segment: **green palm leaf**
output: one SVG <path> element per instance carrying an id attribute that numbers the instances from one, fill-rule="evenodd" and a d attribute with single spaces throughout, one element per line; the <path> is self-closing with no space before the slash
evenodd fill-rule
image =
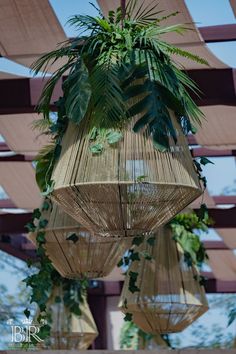
<path id="1" fill-rule="evenodd" d="M 87 111 L 91 95 L 91 87 L 90 87 L 88 71 L 85 65 L 81 59 L 80 61 L 73 66 L 71 73 L 68 77 L 64 82 L 63 87 L 65 94 L 66 99 L 65 102 L 65 108 L 67 117 L 74 122 L 78 124 L 82 120 L 85 115 Z"/>

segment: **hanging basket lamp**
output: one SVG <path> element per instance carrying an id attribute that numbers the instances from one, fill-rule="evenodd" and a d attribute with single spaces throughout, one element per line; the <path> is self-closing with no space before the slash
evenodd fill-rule
<path id="1" fill-rule="evenodd" d="M 60 209 L 57 205 L 53 204 L 53 208 L 50 214 L 48 224 L 45 230 L 46 241 L 45 246 L 46 253 L 61 276 L 67 278 L 81 278 L 85 277 L 90 278 L 99 278 L 108 275 L 117 264 L 119 260 L 131 244 L 131 240 L 126 239 L 122 240 L 117 240 L 113 238 L 105 238 L 93 235 L 86 230 L 82 231 L 80 225 L 68 215 Z M 36 245 L 36 233 L 31 233 L 28 238 Z"/>
<path id="2" fill-rule="evenodd" d="M 129 276 L 126 276 L 120 300 L 119 307 L 124 313 L 131 313 L 133 322 L 145 332 L 153 334 L 161 334 L 179 332 L 183 330 L 200 316 L 208 310 L 208 305 L 203 286 L 200 285 L 197 279 L 197 271 L 193 266 L 189 266 L 184 260 L 183 252 L 179 245 L 173 240 L 172 232 L 169 228 L 165 227 L 160 229 L 155 235 L 155 243 L 151 247 L 146 241 L 140 246 L 139 251 L 148 253 L 152 258 L 152 260 L 147 260 L 142 257 L 141 261 L 132 263 L 129 271 L 138 273 L 136 285 L 141 291 L 131 293 L 129 289 Z"/>
<path id="3" fill-rule="evenodd" d="M 51 315 L 51 325 L 50 338 L 39 344 L 40 349 L 63 350 L 67 349 L 70 350 L 80 350 L 87 349 L 93 342 L 98 335 L 98 331 L 91 312 L 85 297 L 83 303 L 80 304 L 81 315 L 75 315 L 68 310 L 63 301 L 59 302 L 55 302 L 56 297 L 59 297 L 63 299 L 63 290 L 59 287 L 55 287 L 52 292 L 52 294 L 48 301 L 47 310 Z"/>
<path id="4" fill-rule="evenodd" d="M 43 89 L 38 106 L 38 111 L 43 113 L 48 125 L 47 133 L 52 134 L 54 144 L 49 152 L 46 148 L 39 157 L 36 169 L 36 178 L 41 190 L 52 195 L 53 200 L 57 203 L 80 224 L 90 231 L 102 236 L 127 237 L 154 230 L 167 222 L 199 196 L 202 192 L 185 136 L 190 132 L 194 132 L 203 115 L 191 97 L 190 92 L 199 94 L 196 84 L 173 62 L 172 55 L 177 54 L 206 65 L 206 60 L 164 41 L 163 35 L 168 33 L 181 34 L 186 30 L 186 25 L 164 26 L 156 25 L 158 20 L 155 6 L 142 4 L 139 11 L 131 0 L 125 8 L 109 12 L 108 17 L 75 16 L 70 19 L 70 23 L 78 29 L 78 36 L 38 59 L 33 67 L 36 74 L 42 71 L 46 73 L 51 64 L 62 58 L 66 61 L 49 79 Z M 52 99 L 53 90 L 65 73 L 69 74 L 62 84 L 63 96 L 57 101 L 58 117 L 55 125 L 50 118 L 50 103 Z"/>
<path id="5" fill-rule="evenodd" d="M 153 230 L 167 222 L 202 193 L 201 189 L 186 140 L 174 115 L 172 115 L 172 121 L 177 133 L 177 144 L 170 136 L 170 151 L 161 152 L 155 149 L 151 138 L 146 132 L 134 133 L 131 124 L 123 133 L 123 138 L 114 145 L 109 145 L 99 154 L 93 154 L 90 149 L 91 142 L 88 126 L 85 121 L 78 128 L 71 122 L 63 139 L 61 156 L 54 170 L 52 178 L 55 182 L 52 198 L 57 203 L 71 216 L 91 231 L 103 236 L 126 237 Z"/>

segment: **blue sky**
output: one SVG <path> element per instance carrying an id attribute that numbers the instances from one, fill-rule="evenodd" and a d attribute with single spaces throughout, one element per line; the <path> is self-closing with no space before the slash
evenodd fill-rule
<path id="1" fill-rule="evenodd" d="M 194 21 L 200 26 L 216 25 L 219 24 L 235 23 L 235 19 L 231 10 L 228 0 L 185 0 L 189 8 Z M 209 189 L 212 194 L 220 194 L 225 186 L 233 185 L 235 177 L 235 162 L 234 158 L 219 158 L 215 159 L 211 159 L 215 162 L 215 165 L 207 165 L 204 171 L 209 183 Z M 87 0 L 49 0 L 56 13 L 68 36 L 73 36 L 76 34 L 73 29 L 66 24 L 66 23 L 70 16 L 79 13 L 94 15 L 97 13 Z M 209 44 L 209 47 L 219 58 L 232 67 L 236 67 L 236 42 L 228 42 L 226 43 Z M 21 66 L 3 58 L 0 58 L 0 70 L 18 74 L 21 75 L 29 75 L 29 70 Z M 17 277 L 14 277 L 6 268 L 3 272 L 0 268 L 0 283 L 9 283 L 9 277 L 11 280 L 9 289 L 13 294 L 17 286 Z M 203 322 L 207 320 L 209 324 L 220 319 L 224 326 L 226 325 L 226 317 L 219 317 L 219 315 L 210 320 L 209 313 L 203 318 Z M 94 0 L 90 2 L 97 3 Z"/>

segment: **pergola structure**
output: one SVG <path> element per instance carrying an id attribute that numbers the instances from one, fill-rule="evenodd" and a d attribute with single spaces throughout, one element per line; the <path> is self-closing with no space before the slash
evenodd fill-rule
<path id="1" fill-rule="evenodd" d="M 39 117 L 34 111 L 42 88 L 46 79 L 22 77 L 4 72 L 0 72 L 0 133 L 3 139 L 0 143 L 0 185 L 8 196 L 0 200 L 0 249 L 14 256 L 24 260 L 35 256 L 34 246 L 27 240 L 25 225 L 30 219 L 32 210 L 40 205 L 41 197 L 35 181 L 33 161 L 38 151 L 48 140 L 43 136 L 38 136 L 38 132 L 32 130 L 32 122 Z M 189 136 L 189 143 L 192 147 L 192 156 L 225 157 L 236 157 L 236 69 L 230 68 L 210 52 L 205 43 L 210 42 L 236 41 L 236 24 L 222 25 L 198 28 L 192 25 L 193 29 L 182 37 L 172 35 L 166 37 L 169 41 L 206 59 L 210 63 L 208 67 L 183 59 L 181 61 L 191 78 L 195 80 L 202 92 L 201 98 L 193 97 L 206 116 L 203 126 L 195 136 Z M 4 57 L 28 67 L 41 55 L 55 48 L 56 44 L 67 39 L 63 29 L 50 5 L 48 0 L 0 0 L 1 11 L 0 32 L 0 56 Z M 210 215 L 215 221 L 214 227 L 221 237 L 221 241 L 206 241 L 205 245 L 208 252 L 211 271 L 203 274 L 208 278 L 206 286 L 206 291 L 222 293 L 236 292 L 236 257 L 233 251 L 236 249 L 236 196 L 210 196 L 206 190 L 204 201 L 208 206 Z M 120 293 L 122 278 L 117 269 L 104 281 L 100 283 L 97 289 L 92 289 L 90 295 L 91 301 L 91 307 L 97 321 L 98 329 L 103 327 L 103 336 L 98 337 L 96 348 L 104 348 L 104 321 L 101 317 L 101 311 L 106 307 L 106 296 L 116 296 Z M 181 23 L 192 23 L 192 19 L 184 0 L 158 0 L 159 7 L 165 9 L 167 13 L 179 11 L 179 15 L 168 20 L 168 24 Z M 104 14 L 120 5 L 120 0 L 98 0 L 99 5 Z M 55 110 L 54 101 L 62 94 L 59 85 L 55 90 L 50 109 Z M 202 202 L 198 200 L 192 206 L 197 210 Z M 232 11 L 236 12 L 236 2 L 231 0 Z M 12 209 L 25 209 L 20 213 L 12 213 Z"/>

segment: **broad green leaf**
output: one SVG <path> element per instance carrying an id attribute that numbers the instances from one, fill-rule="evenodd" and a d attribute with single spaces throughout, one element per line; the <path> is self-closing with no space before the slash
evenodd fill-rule
<path id="1" fill-rule="evenodd" d="M 30 311 L 27 307 L 24 311 L 25 316 L 28 318 L 30 317 Z"/>
<path id="2" fill-rule="evenodd" d="M 124 321 L 132 321 L 133 315 L 130 313 L 126 313 L 124 319 Z"/>
<path id="3" fill-rule="evenodd" d="M 78 242 L 79 238 L 77 234 L 75 233 L 71 233 L 73 234 L 69 234 L 66 238 L 66 240 L 74 241 L 72 242 L 74 243 Z"/>
<path id="4" fill-rule="evenodd" d="M 91 145 L 90 146 L 89 148 L 92 153 L 96 155 L 96 154 L 100 154 L 103 150 L 104 148 L 103 144 L 99 143 Z"/>
<path id="5" fill-rule="evenodd" d="M 75 123 L 79 124 L 84 117 L 87 111 L 91 95 L 91 87 L 89 82 L 89 78 L 88 71 L 83 61 L 81 59 L 74 67 L 72 71 L 68 77 L 65 81 L 63 85 L 64 90 L 66 99 L 65 105 L 67 117 Z"/>
<path id="6" fill-rule="evenodd" d="M 156 238 L 153 236 L 154 237 L 150 237 L 147 239 L 147 243 L 151 246 L 154 246 Z"/>
<path id="7" fill-rule="evenodd" d="M 55 181 L 49 181 L 51 182 L 47 183 L 46 187 L 46 191 L 45 189 L 41 194 L 41 195 L 46 197 L 50 195 L 53 191 L 54 189 Z"/>
<path id="8" fill-rule="evenodd" d="M 46 219 L 40 219 L 39 222 L 38 227 L 39 229 L 43 229 L 47 226 L 48 222 L 48 220 Z"/>
<path id="9" fill-rule="evenodd" d="M 122 267 L 124 264 L 123 259 L 120 259 L 120 260 L 117 264 L 118 267 Z"/>
<path id="10" fill-rule="evenodd" d="M 107 140 L 110 145 L 115 144 L 120 141 L 123 137 L 123 134 L 121 132 L 115 131 L 111 131 L 109 132 L 108 132 L 106 136 Z"/>
<path id="11" fill-rule="evenodd" d="M 203 165 L 210 164 L 215 164 L 207 158 L 205 157 L 201 157 L 200 159 L 200 163 Z"/>
<path id="12" fill-rule="evenodd" d="M 133 252 L 130 257 L 131 260 L 134 261 L 140 261 L 139 253 L 137 252 Z"/>
<path id="13" fill-rule="evenodd" d="M 149 112 L 145 114 L 141 117 L 143 118 L 138 119 L 136 123 L 134 125 L 133 130 L 136 134 L 137 133 L 142 129 L 146 127 L 148 123 L 151 123 L 149 122 L 153 121 L 154 117 L 152 113 L 153 112 Z"/>
<path id="14" fill-rule="evenodd" d="M 134 237 L 132 241 L 132 245 L 134 245 L 138 246 L 142 244 L 144 239 L 144 237 L 142 236 L 138 236 Z"/>
<path id="15" fill-rule="evenodd" d="M 41 216 L 41 212 L 39 208 L 35 209 L 34 208 L 32 218 L 35 219 L 39 219 Z"/>
<path id="16" fill-rule="evenodd" d="M 142 176 L 138 176 L 136 179 L 136 181 L 140 183 L 145 181 L 146 177 L 147 178 L 149 177 L 145 175 L 140 175 Z"/>

